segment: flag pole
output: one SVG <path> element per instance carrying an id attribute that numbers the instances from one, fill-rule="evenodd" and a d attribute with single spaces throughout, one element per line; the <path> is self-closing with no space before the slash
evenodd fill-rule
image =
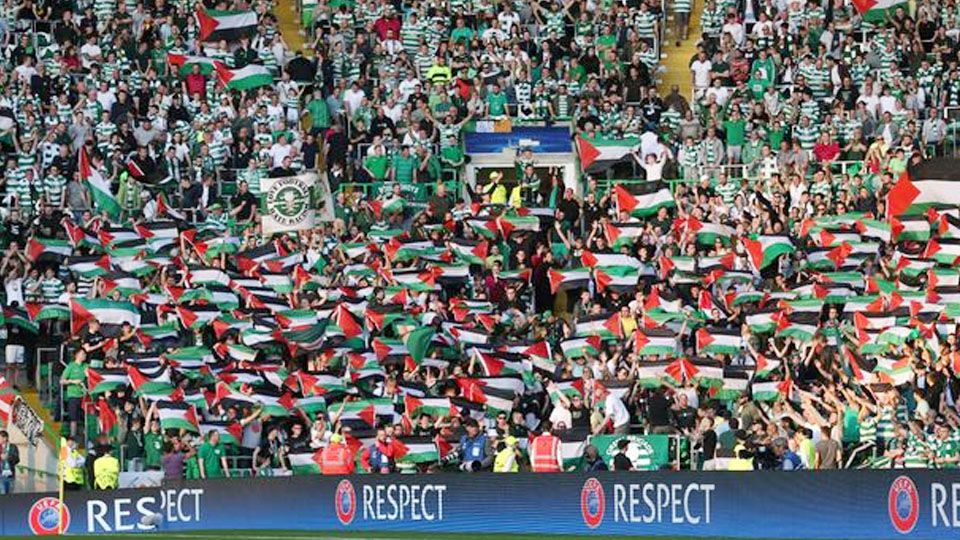
<path id="1" fill-rule="evenodd" d="M 61 436 L 58 460 L 58 513 L 57 534 L 61 537 L 64 533 L 65 504 L 64 503 L 64 477 L 66 462 L 66 458 L 69 452 L 69 448 L 66 439 Z"/>

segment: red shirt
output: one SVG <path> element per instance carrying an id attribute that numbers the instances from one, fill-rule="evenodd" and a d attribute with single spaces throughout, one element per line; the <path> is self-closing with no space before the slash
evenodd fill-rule
<path id="1" fill-rule="evenodd" d="M 188 92 L 191 96 L 198 93 L 201 97 L 205 96 L 206 86 L 206 78 L 203 74 L 191 73 L 186 76 L 185 81 Z"/>
<path id="2" fill-rule="evenodd" d="M 818 161 L 822 162 L 831 161 L 837 158 L 840 152 L 839 144 L 835 142 L 831 142 L 827 144 L 817 143 L 814 147 L 813 152 Z"/>
<path id="3" fill-rule="evenodd" d="M 381 41 L 387 39 L 388 31 L 392 30 L 394 39 L 399 39 L 400 31 L 402 24 L 401 20 L 397 17 L 391 18 L 380 17 L 374 24 L 374 29 Z"/>

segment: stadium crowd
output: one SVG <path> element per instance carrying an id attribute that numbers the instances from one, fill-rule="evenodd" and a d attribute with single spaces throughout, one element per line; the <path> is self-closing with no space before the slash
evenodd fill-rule
<path id="1" fill-rule="evenodd" d="M 55 411 L 69 436 L 68 487 L 116 488 L 119 471 L 162 470 L 166 479 L 301 473 L 637 469 L 651 466 L 635 454 L 644 436 L 669 436 L 684 458 L 652 466 L 721 468 L 956 467 L 960 459 L 956 330 L 960 220 L 956 208 L 906 208 L 899 200 L 915 186 L 903 172 L 927 159 L 954 153 L 947 111 L 960 105 L 955 2 L 897 4 L 884 14 L 847 0 L 706 2 L 696 56 L 689 60 L 693 94 L 657 93 L 661 54 L 687 37 L 692 2 L 334 1 L 300 5 L 311 54 L 289 50 L 268 2 L 37 2 L 5 3 L 0 23 L 4 68 L 0 77 L 0 143 L 4 152 L 2 221 L 6 382 L 17 388 L 40 362 L 58 382 Z M 568 124 L 586 170 L 576 190 L 528 148 L 518 153 L 515 171 L 493 172 L 472 186 L 462 183 L 462 132 L 491 124 Z M 335 193 L 334 219 L 309 230 L 266 236 L 259 225 L 261 179 L 317 170 Z M 609 181 L 625 164 L 587 163 L 582 153 L 606 145 L 625 149 L 631 181 Z M 37 349 L 63 343 L 63 362 L 42 361 Z"/>

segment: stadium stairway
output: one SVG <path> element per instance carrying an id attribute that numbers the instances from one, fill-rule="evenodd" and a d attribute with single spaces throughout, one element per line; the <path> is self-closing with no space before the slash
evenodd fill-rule
<path id="1" fill-rule="evenodd" d="M 661 66 L 665 68 L 665 72 L 660 75 L 659 86 L 660 96 L 666 96 L 673 85 L 679 86 L 680 94 L 689 100 L 692 95 L 692 82 L 689 67 L 689 61 L 696 52 L 696 45 L 700 37 L 700 18 L 703 8 L 704 0 L 692 0 L 692 12 L 690 16 L 688 36 L 686 40 L 679 40 L 679 47 L 677 43 L 679 37 L 676 31 L 676 23 L 674 18 L 672 2 L 667 5 L 667 18 L 664 45 L 661 51 Z"/>
<path id="2" fill-rule="evenodd" d="M 312 56 L 313 50 L 305 48 L 305 35 L 301 34 L 300 15 L 297 9 L 297 0 L 278 0 L 277 6 L 274 12 L 278 20 L 278 26 L 284 41 L 287 45 L 292 53 L 300 50 L 307 56 Z"/>

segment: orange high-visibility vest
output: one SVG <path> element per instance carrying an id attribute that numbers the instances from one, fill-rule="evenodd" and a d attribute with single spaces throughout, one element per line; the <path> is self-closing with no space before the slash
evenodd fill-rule
<path id="1" fill-rule="evenodd" d="M 530 446 L 531 464 L 533 472 L 562 472 L 557 458 L 559 451 L 560 439 L 552 434 L 542 434 L 534 438 Z"/>
<path id="2" fill-rule="evenodd" d="M 353 456 L 347 446 L 341 443 L 331 443 L 323 451 L 321 455 L 321 470 L 323 475 L 340 475 L 353 473 L 354 468 L 354 461 Z"/>

